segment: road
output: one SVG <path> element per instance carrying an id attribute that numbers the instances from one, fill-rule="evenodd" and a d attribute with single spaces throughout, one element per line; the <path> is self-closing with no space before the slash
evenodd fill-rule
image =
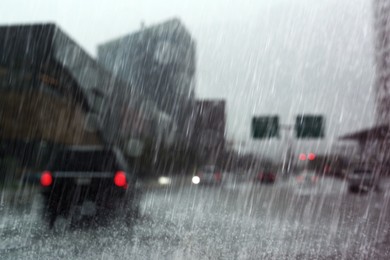
<path id="1" fill-rule="evenodd" d="M 180 182 L 164 188 L 150 188 L 145 191 L 141 204 L 142 214 L 132 229 L 127 229 L 120 223 L 113 223 L 105 227 L 91 226 L 58 233 L 48 232 L 39 217 L 39 199 L 34 199 L 30 204 L 23 207 L 0 207 L 0 259 L 242 259 L 390 259 L 390 185 L 384 182 L 382 191 L 361 195 L 348 193 L 346 183 L 340 180 L 324 178 L 314 187 L 298 187 L 293 179 L 281 180 L 272 185 L 260 185 L 247 180 L 238 181 L 227 177 L 222 187 L 202 187 Z"/>

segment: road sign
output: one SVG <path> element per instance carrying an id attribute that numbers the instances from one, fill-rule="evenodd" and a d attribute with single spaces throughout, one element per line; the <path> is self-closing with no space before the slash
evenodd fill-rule
<path id="1" fill-rule="evenodd" d="M 322 138 L 326 135 L 324 134 L 325 130 L 325 120 L 323 116 L 321 115 L 298 115 L 296 118 L 296 122 L 295 126 L 296 136 L 298 138 Z"/>
<path id="2" fill-rule="evenodd" d="M 254 139 L 266 139 L 274 137 L 279 137 L 279 117 L 277 116 L 258 116 L 252 118 L 251 132 Z"/>

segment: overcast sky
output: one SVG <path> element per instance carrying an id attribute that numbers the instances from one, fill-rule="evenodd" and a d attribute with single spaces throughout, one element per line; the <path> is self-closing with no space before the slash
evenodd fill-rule
<path id="1" fill-rule="evenodd" d="M 324 152 L 334 139 L 343 134 L 373 125 L 374 105 L 373 83 L 374 79 L 372 21 L 371 0 L 238 0 L 234 1 L 212 0 L 125 0 L 121 1 L 85 0 L 69 0 L 65 1 L 43 0 L 26 1 L 14 0 L 2 0 L 0 6 L 0 24 L 7 24 L 51 21 L 56 23 L 94 57 L 98 44 L 131 32 L 138 30 L 142 20 L 147 25 L 155 24 L 174 17 L 180 18 L 196 40 L 198 61 L 196 93 L 198 97 L 226 98 L 228 105 L 228 115 L 227 138 L 245 141 L 250 149 L 268 150 L 275 154 L 280 151 L 281 141 L 250 141 L 250 123 L 252 115 L 276 114 L 281 116 L 281 122 L 285 124 L 293 123 L 296 115 L 303 113 L 314 113 L 325 114 L 327 123 L 326 140 L 319 142 L 296 142 L 296 150 Z"/>

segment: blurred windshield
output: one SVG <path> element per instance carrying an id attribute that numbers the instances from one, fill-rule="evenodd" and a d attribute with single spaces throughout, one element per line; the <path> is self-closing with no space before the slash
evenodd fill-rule
<path id="1" fill-rule="evenodd" d="M 390 259 L 390 1 L 386 0 L 186 0 L 144 1 L 2 0 L 0 18 L 0 259 Z"/>

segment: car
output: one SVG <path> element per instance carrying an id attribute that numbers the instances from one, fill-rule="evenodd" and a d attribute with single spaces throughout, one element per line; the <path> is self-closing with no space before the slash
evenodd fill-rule
<path id="1" fill-rule="evenodd" d="M 41 194 L 43 195 L 44 207 L 44 217 L 52 229 L 58 217 L 68 219 L 72 225 L 83 219 L 91 219 L 106 220 L 111 217 L 116 216 L 125 216 L 123 220 L 127 225 L 132 222 L 133 217 L 137 215 L 139 194 L 136 183 L 137 179 L 135 172 L 130 170 L 123 156 L 119 150 L 115 148 L 97 147 L 86 147 L 72 146 L 59 149 L 51 158 L 45 170 L 40 174 Z"/>
<path id="2" fill-rule="evenodd" d="M 258 173 L 256 177 L 256 180 L 261 182 L 262 183 L 274 183 L 276 179 L 276 173 L 273 171 L 266 170 Z"/>
<path id="3" fill-rule="evenodd" d="M 207 166 L 201 167 L 200 169 L 194 177 L 193 175 L 192 182 L 194 184 L 218 185 L 222 183 L 222 173 L 218 166 L 213 165 L 209 165 Z"/>
<path id="4" fill-rule="evenodd" d="M 296 183 L 300 185 L 314 185 L 318 183 L 319 177 L 315 171 L 305 170 L 296 176 Z"/>
<path id="5" fill-rule="evenodd" d="M 369 168 L 363 167 L 364 168 L 360 167 L 359 168 L 355 168 L 350 172 L 348 173 L 347 178 L 349 190 L 351 192 L 357 192 L 368 191 L 372 189 L 380 190 L 379 189 L 379 181 L 378 174 L 375 174 L 373 170 Z"/>

